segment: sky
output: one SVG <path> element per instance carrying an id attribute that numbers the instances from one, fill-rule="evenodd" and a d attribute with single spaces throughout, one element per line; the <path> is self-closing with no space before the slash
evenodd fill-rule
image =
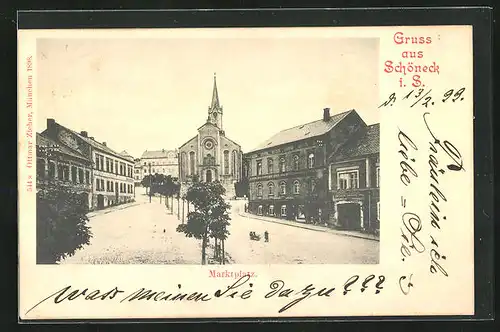
<path id="1" fill-rule="evenodd" d="M 214 73 L 216 73 L 219 97 L 223 110 L 223 124 L 226 136 L 240 144 L 244 152 L 249 151 L 274 134 L 284 129 L 323 118 L 323 108 L 331 107 L 331 115 L 355 108 L 367 124 L 379 122 L 378 109 L 379 40 L 370 38 L 269 38 L 186 38 L 44 39 L 37 40 L 37 132 L 46 129 L 46 118 L 53 118 L 59 123 L 78 132 L 85 131 L 118 152 L 125 150 L 138 159 L 145 150 L 175 149 L 196 135 L 198 127 L 205 123 L 212 95 Z"/>

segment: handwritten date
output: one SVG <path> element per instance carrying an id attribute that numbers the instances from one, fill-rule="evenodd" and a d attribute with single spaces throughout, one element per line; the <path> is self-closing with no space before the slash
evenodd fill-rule
<path id="1" fill-rule="evenodd" d="M 405 101 L 405 100 L 410 102 L 410 108 L 417 106 L 423 106 L 426 108 L 435 105 L 436 102 L 447 103 L 451 102 L 453 103 L 463 101 L 465 98 L 463 93 L 467 90 L 463 87 L 458 89 L 450 89 L 441 94 L 442 95 L 435 100 L 431 93 L 433 89 L 428 89 L 420 88 L 409 91 L 408 93 L 401 98 L 401 101 Z M 378 108 L 388 107 L 392 106 L 396 103 L 398 99 L 395 93 L 391 93 L 389 96 Z"/>

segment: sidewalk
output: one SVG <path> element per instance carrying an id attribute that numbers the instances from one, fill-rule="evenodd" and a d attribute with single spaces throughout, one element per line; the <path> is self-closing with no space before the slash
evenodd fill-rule
<path id="1" fill-rule="evenodd" d="M 372 234 L 364 233 L 356 231 L 338 230 L 333 229 L 323 226 L 316 225 L 303 223 L 295 221 L 285 220 L 269 217 L 256 215 L 244 212 L 238 212 L 240 216 L 247 218 L 256 219 L 268 222 L 276 223 L 288 226 L 307 229 L 310 230 L 329 233 L 339 235 L 361 238 L 375 241 L 379 241 L 379 236 Z"/>
<path id="2" fill-rule="evenodd" d="M 94 217 L 121 210 L 131 207 L 136 206 L 143 204 L 145 203 L 143 202 L 134 202 L 130 203 L 122 204 L 121 205 L 109 207 L 101 210 L 92 211 L 87 214 L 87 216 L 89 219 Z"/>

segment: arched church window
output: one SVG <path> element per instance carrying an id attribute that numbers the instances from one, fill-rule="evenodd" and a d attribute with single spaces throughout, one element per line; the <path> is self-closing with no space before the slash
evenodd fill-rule
<path id="1" fill-rule="evenodd" d="M 230 167 L 229 158 L 229 152 L 230 151 L 226 150 L 224 152 L 224 174 L 229 174 L 229 165 Z"/>
<path id="2" fill-rule="evenodd" d="M 187 156 L 186 152 L 182 152 L 181 154 L 180 165 L 181 174 L 180 175 L 183 180 L 185 179 L 188 164 L 187 163 Z"/>
<path id="3" fill-rule="evenodd" d="M 238 169 L 237 165 L 238 161 L 238 155 L 236 150 L 233 150 L 232 155 L 232 172 L 234 176 L 238 176 Z"/>
<path id="4" fill-rule="evenodd" d="M 189 173 L 190 175 L 194 175 L 195 173 L 195 152 L 193 151 L 192 150 L 189 154 Z"/>

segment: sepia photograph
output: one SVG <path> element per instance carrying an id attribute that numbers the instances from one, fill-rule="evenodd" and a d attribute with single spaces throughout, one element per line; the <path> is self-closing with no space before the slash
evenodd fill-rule
<path id="1" fill-rule="evenodd" d="M 380 227 L 380 123 L 377 110 L 379 98 L 379 38 L 266 38 L 261 36 L 253 38 L 43 38 L 36 41 L 37 73 L 35 101 L 38 105 L 36 121 L 36 264 L 159 264 L 219 265 L 242 264 L 378 264 Z"/>
<path id="2" fill-rule="evenodd" d="M 54 320 L 236 320 L 329 317 L 336 320 L 381 317 L 472 315 L 476 313 L 476 252 L 475 193 L 477 174 L 474 158 L 475 92 L 487 90 L 474 84 L 473 27 L 465 25 L 406 26 L 400 11 L 393 12 L 403 25 L 369 25 L 369 15 L 348 26 L 321 26 L 273 27 L 241 26 L 263 14 L 272 23 L 296 16 L 296 11 L 226 12 L 241 18 L 237 26 L 222 27 L 213 11 L 164 12 L 168 23 L 131 28 L 132 12 L 109 12 L 127 24 L 111 27 L 102 13 L 58 12 L 50 14 L 58 24 L 70 16 L 81 23 L 47 29 L 32 12 L 26 12 L 18 37 L 18 163 L 19 319 L 23 321 Z M 137 17 L 159 18 L 158 13 L 143 11 Z"/>

